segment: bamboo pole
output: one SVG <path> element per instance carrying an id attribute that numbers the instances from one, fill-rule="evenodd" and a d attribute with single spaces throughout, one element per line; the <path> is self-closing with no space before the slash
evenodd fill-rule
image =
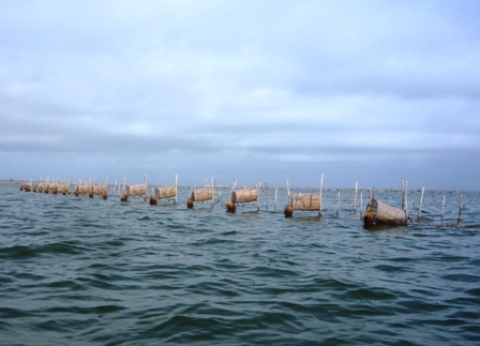
<path id="1" fill-rule="evenodd" d="M 261 210 L 260 209 L 260 195 L 261 197 L 260 191 L 261 187 L 261 183 L 258 183 L 257 186 L 258 193 L 258 197 L 256 201 L 255 202 L 257 207 L 257 211 Z"/>
<path id="2" fill-rule="evenodd" d="M 278 191 L 278 187 L 276 187 L 275 190 L 274 205 L 274 211 L 277 211 L 277 207 L 278 207 L 277 203 Z"/>
<path id="3" fill-rule="evenodd" d="M 408 215 L 407 195 L 408 191 L 408 183 L 407 179 L 403 179 L 402 177 L 402 193 L 403 191 L 402 198 L 402 208 L 407 214 Z"/>
<path id="4" fill-rule="evenodd" d="M 340 201 L 341 192 L 342 191 L 338 190 L 337 195 L 337 204 L 336 213 L 337 217 L 339 215 Z"/>
<path id="5" fill-rule="evenodd" d="M 445 193 L 443 193 L 442 204 L 441 219 L 441 223 L 445 222 L 444 221 L 444 217 L 445 207 L 446 196 Z"/>
<path id="6" fill-rule="evenodd" d="M 212 189 L 213 189 L 212 194 L 212 209 L 214 206 L 215 192 L 216 182 L 213 177 L 211 177 Z"/>
<path id="7" fill-rule="evenodd" d="M 421 219 L 421 214 L 423 202 L 424 192 L 424 187 L 422 187 L 421 192 L 419 207 L 418 215 L 417 220 L 420 221 Z"/>
<path id="8" fill-rule="evenodd" d="M 361 190 L 360 193 L 360 220 L 364 219 L 363 218 L 363 190 Z"/>
<path id="9" fill-rule="evenodd" d="M 144 177 L 145 187 L 144 199 L 145 201 L 147 200 L 148 186 L 147 174 L 145 172 L 145 179 Z"/>
<path id="10" fill-rule="evenodd" d="M 458 228 L 462 227 L 461 220 L 461 215 L 463 207 L 463 193 L 461 193 L 460 196 L 460 201 L 459 212 L 457 220 L 457 228 Z"/>
<path id="11" fill-rule="evenodd" d="M 267 182 L 263 183 L 265 184 L 266 195 L 265 200 L 266 200 L 265 205 L 265 210 L 268 211 L 268 200 L 269 194 L 268 196 L 269 192 L 268 184 Z"/>
<path id="12" fill-rule="evenodd" d="M 322 210 L 322 201 L 323 193 L 324 179 L 324 175 L 322 172 L 321 177 L 320 185 L 319 200 L 319 207 L 318 216 L 321 217 L 322 215 L 321 208 Z"/>
<path id="13" fill-rule="evenodd" d="M 357 209 L 356 208 L 357 199 L 358 191 L 358 181 L 356 181 L 355 184 L 355 188 L 353 204 L 353 213 L 355 214 Z"/>
<path id="14" fill-rule="evenodd" d="M 176 174 L 175 177 L 175 204 L 179 203 L 178 202 L 178 174 Z"/>

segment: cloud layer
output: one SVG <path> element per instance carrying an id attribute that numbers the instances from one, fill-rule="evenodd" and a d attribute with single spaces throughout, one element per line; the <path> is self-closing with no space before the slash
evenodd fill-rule
<path id="1" fill-rule="evenodd" d="M 141 181 L 146 172 L 156 181 L 168 183 L 177 172 L 181 182 L 187 184 L 213 176 L 226 185 L 236 178 L 242 185 L 265 181 L 283 186 L 288 179 L 304 186 L 316 186 L 323 171 L 327 186 L 343 187 L 355 185 L 397 187 L 401 177 L 407 177 L 413 185 L 435 188 L 478 189 L 480 138 L 480 70 L 477 63 L 480 59 L 480 5 L 470 1 L 432 1 L 412 2 L 362 1 L 236 2 L 214 1 L 84 1 L 77 3 L 56 1 L 4 3 L 0 18 L 0 157 L 3 163 L 0 178 L 34 179 L 49 176 L 74 180 L 93 176 L 99 180 L 126 177 L 131 181 Z"/>

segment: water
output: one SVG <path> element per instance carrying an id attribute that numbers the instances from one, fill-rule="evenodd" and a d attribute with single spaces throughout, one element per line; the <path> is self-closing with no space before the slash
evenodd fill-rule
<path id="1" fill-rule="evenodd" d="M 278 211 L 274 211 L 273 190 L 260 204 L 260 213 L 251 205 L 240 206 L 235 214 L 226 213 L 224 207 L 229 192 L 222 190 L 213 209 L 207 204 L 197 204 L 193 210 L 186 209 L 187 188 L 180 190 L 179 203 L 151 206 L 140 198 L 122 204 L 116 195 L 107 199 L 20 192 L 17 185 L 0 185 L 0 345 L 156 345 L 160 344 L 239 345 L 478 345 L 480 341 L 480 228 L 440 227 L 442 193 L 426 192 L 422 214 L 431 221 L 378 231 L 363 230 L 359 212 L 353 214 L 351 192 L 342 192 L 340 208 L 337 216 L 337 191 L 325 191 L 323 218 L 313 213 L 295 211 L 292 220 L 283 217 L 284 191 L 279 192 Z M 471 192 L 464 195 L 463 224 L 480 224 L 480 194 Z M 455 223 L 458 215 L 459 193 L 450 193 L 446 195 L 445 221 Z M 396 206 L 402 202 L 398 192 L 378 191 L 375 197 Z M 418 215 L 419 192 L 409 195 L 411 215 Z"/>

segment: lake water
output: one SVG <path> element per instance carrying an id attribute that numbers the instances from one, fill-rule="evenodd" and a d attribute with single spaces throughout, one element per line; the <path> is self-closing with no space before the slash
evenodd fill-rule
<path id="1" fill-rule="evenodd" d="M 441 226 L 442 192 L 425 192 L 422 214 L 430 220 L 402 227 L 370 231 L 364 229 L 360 217 L 360 201 L 356 212 L 352 212 L 352 191 L 342 191 L 337 214 L 337 191 L 325 191 L 323 216 L 319 219 L 315 212 L 294 212 L 293 218 L 286 219 L 282 213 L 286 202 L 285 190 L 279 190 L 275 209 L 274 191 L 264 189 L 259 212 L 251 203 L 238 207 L 236 214 L 226 213 L 224 205 L 229 195 L 228 189 L 219 190 L 215 205 L 197 204 L 193 210 L 185 208 L 189 188 L 180 188 L 177 205 L 163 201 L 156 206 L 151 206 L 141 198 L 133 198 L 123 204 L 117 195 L 106 199 L 18 191 L 18 185 L 0 185 L 0 345 L 157 345 L 161 344 L 232 345 L 479 345 L 480 339 L 480 227 L 458 228 Z M 480 224 L 480 193 L 464 193 L 463 225 Z M 459 209 L 459 193 L 446 193 L 445 222 L 455 224 Z M 396 206 L 401 206 L 401 194 L 390 191 L 376 191 L 376 198 Z M 420 196 L 418 192 L 409 194 L 410 215 L 417 216 Z M 364 191 L 362 210 L 368 197 Z"/>

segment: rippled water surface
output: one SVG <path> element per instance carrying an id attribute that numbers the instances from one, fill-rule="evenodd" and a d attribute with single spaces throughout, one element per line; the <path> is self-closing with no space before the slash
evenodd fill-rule
<path id="1" fill-rule="evenodd" d="M 480 338 L 480 228 L 476 226 L 458 229 L 441 225 L 442 193 L 426 193 L 422 213 L 429 221 L 378 231 L 367 231 L 362 227 L 359 204 L 357 213 L 352 212 L 351 192 L 343 192 L 337 216 L 337 191 L 325 191 L 323 216 L 319 218 L 313 213 L 295 211 L 293 218 L 285 219 L 282 212 L 287 200 L 279 191 L 276 211 L 273 190 L 260 203 L 260 212 L 252 205 L 240 206 L 235 214 L 224 212 L 228 190 L 221 191 L 213 208 L 208 204 L 197 204 L 193 210 L 185 208 L 188 188 L 181 189 L 178 205 L 164 202 L 152 207 L 140 197 L 122 204 L 117 195 L 106 199 L 18 191 L 18 185 L 0 185 L 0 345 L 156 345 L 160 344 L 245 345 L 479 345 Z M 464 193 L 465 209 L 461 212 L 464 225 L 480 224 L 480 193 Z M 455 223 L 458 215 L 459 193 L 447 193 L 445 208 L 445 223 Z M 401 204 L 399 193 L 378 191 L 376 197 L 397 206 Z M 419 192 L 409 195 L 412 216 L 418 214 Z"/>

